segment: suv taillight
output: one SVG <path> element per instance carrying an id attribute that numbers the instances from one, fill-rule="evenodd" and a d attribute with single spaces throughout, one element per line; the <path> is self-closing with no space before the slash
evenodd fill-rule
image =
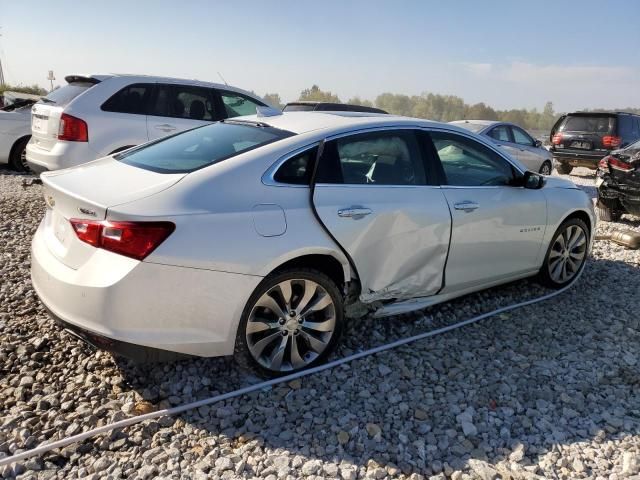
<path id="1" fill-rule="evenodd" d="M 621 137 L 617 136 L 607 135 L 602 137 L 602 143 L 605 148 L 610 149 L 618 148 L 621 144 Z"/>
<path id="2" fill-rule="evenodd" d="M 170 222 L 123 222 L 97 221 L 81 219 L 71 219 L 70 222 L 78 238 L 82 241 L 96 247 L 139 260 L 143 260 L 165 240 L 175 229 L 175 225 Z"/>
<path id="3" fill-rule="evenodd" d="M 88 128 L 85 121 L 76 117 L 64 113 L 61 115 L 58 134 L 58 140 L 84 142 L 88 142 Z"/>
<path id="4" fill-rule="evenodd" d="M 557 145 L 561 144 L 563 138 L 561 133 L 559 133 L 552 136 L 552 143 L 553 145 Z"/>

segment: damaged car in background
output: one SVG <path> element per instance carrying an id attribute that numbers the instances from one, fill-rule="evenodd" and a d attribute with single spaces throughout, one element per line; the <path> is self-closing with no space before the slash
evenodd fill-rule
<path id="1" fill-rule="evenodd" d="M 600 160 L 598 167 L 596 184 L 598 188 L 598 198 L 596 206 L 600 219 L 606 221 L 617 221 L 624 213 L 640 216 L 640 140 L 624 149 L 617 150 Z"/>
<path id="2" fill-rule="evenodd" d="M 281 375 L 314 366 L 328 357 L 350 317 L 365 312 L 380 318 L 420 309 L 478 290 L 532 276 L 554 289 L 568 285 L 583 268 L 591 245 L 596 219 L 589 196 L 569 181 L 529 171 L 490 141 L 456 126 L 396 116 L 343 112 L 263 112 L 257 115 L 224 120 L 131 149 L 75 168 L 42 174 L 47 211 L 32 242 L 32 281 L 37 294 L 52 314 L 66 328 L 93 345 L 137 359 L 166 359 L 167 352 L 200 356 L 235 355 L 239 362 L 265 375 Z"/>

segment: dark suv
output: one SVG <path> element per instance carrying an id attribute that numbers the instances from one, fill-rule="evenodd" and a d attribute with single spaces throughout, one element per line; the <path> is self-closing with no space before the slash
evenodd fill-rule
<path id="1" fill-rule="evenodd" d="M 550 133 L 550 140 L 552 145 L 550 149 L 556 164 L 557 171 L 562 174 L 569 174 L 574 167 L 580 166 L 596 170 L 599 160 L 612 151 L 622 148 L 640 139 L 640 116 L 622 112 L 605 113 L 599 112 L 577 112 L 561 116 L 556 123 Z"/>

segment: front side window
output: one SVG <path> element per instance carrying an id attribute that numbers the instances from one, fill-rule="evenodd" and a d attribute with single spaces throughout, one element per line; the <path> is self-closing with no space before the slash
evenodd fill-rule
<path id="1" fill-rule="evenodd" d="M 242 95 L 232 92 L 220 91 L 220 95 L 226 112 L 226 117 L 230 118 L 239 116 L 250 115 L 255 115 L 257 111 L 255 108 L 262 105 Z"/>
<path id="2" fill-rule="evenodd" d="M 520 129 L 512 126 L 512 130 L 515 143 L 526 146 L 533 146 L 534 143 L 530 136 Z"/>
<path id="3" fill-rule="evenodd" d="M 275 182 L 298 185 L 308 185 L 310 182 L 311 172 L 314 160 L 317 154 L 317 147 L 315 147 L 298 154 L 290 158 L 283 163 L 274 175 Z"/>
<path id="4" fill-rule="evenodd" d="M 129 150 L 117 155 L 116 159 L 126 164 L 161 173 L 188 173 L 248 151 L 293 135 L 291 132 L 270 127 L 220 123 L 214 123 L 200 128 L 196 128 L 140 147 Z"/>
<path id="5" fill-rule="evenodd" d="M 493 186 L 512 185 L 515 178 L 514 168 L 508 162 L 495 152 L 475 140 L 457 134 L 440 132 L 431 132 L 431 137 L 444 171 L 448 185 L 459 186 Z"/>
<path id="6" fill-rule="evenodd" d="M 494 128 L 489 132 L 489 136 L 499 141 L 507 142 L 511 142 L 510 135 L 509 136 L 508 126 L 502 125 Z"/>
<path id="7" fill-rule="evenodd" d="M 107 100 L 101 107 L 102 111 L 133 114 L 137 114 L 146 115 L 146 105 L 153 86 L 152 84 L 133 84 L 122 89 Z"/>
<path id="8" fill-rule="evenodd" d="M 326 143 L 322 158 L 318 167 L 317 182 L 322 183 L 364 184 L 379 185 L 426 185 L 426 178 L 423 160 L 418 142 L 413 131 L 393 131 L 359 134 L 342 138 Z"/>

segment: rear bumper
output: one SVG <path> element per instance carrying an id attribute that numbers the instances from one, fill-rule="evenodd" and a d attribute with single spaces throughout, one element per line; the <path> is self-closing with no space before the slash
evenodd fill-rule
<path id="1" fill-rule="evenodd" d="M 597 169 L 598 162 L 608 154 L 601 152 L 593 153 L 574 151 L 563 151 L 553 150 L 551 151 L 554 161 L 563 164 L 570 165 L 576 167 L 584 167 L 592 169 Z"/>
<path id="2" fill-rule="evenodd" d="M 41 225 L 34 237 L 32 244 L 31 275 L 34 288 L 40 299 L 53 316 L 85 340 L 97 347 L 118 352 L 126 356 L 137 356 L 132 346 L 189 355 L 208 357 L 233 354 L 237 328 L 245 303 L 262 277 L 140 262 L 98 249 L 89 260 L 76 270 L 69 268 L 49 251 Z M 164 354 L 142 354 L 142 358 L 164 358 Z"/>
<path id="3" fill-rule="evenodd" d="M 30 168 L 38 174 L 47 171 L 56 170 L 75 166 L 95 160 L 99 155 L 90 148 L 88 142 L 67 142 L 59 141 L 53 146 L 51 150 L 47 150 L 40 147 L 32 140 L 27 144 L 26 153 L 27 162 Z"/>

